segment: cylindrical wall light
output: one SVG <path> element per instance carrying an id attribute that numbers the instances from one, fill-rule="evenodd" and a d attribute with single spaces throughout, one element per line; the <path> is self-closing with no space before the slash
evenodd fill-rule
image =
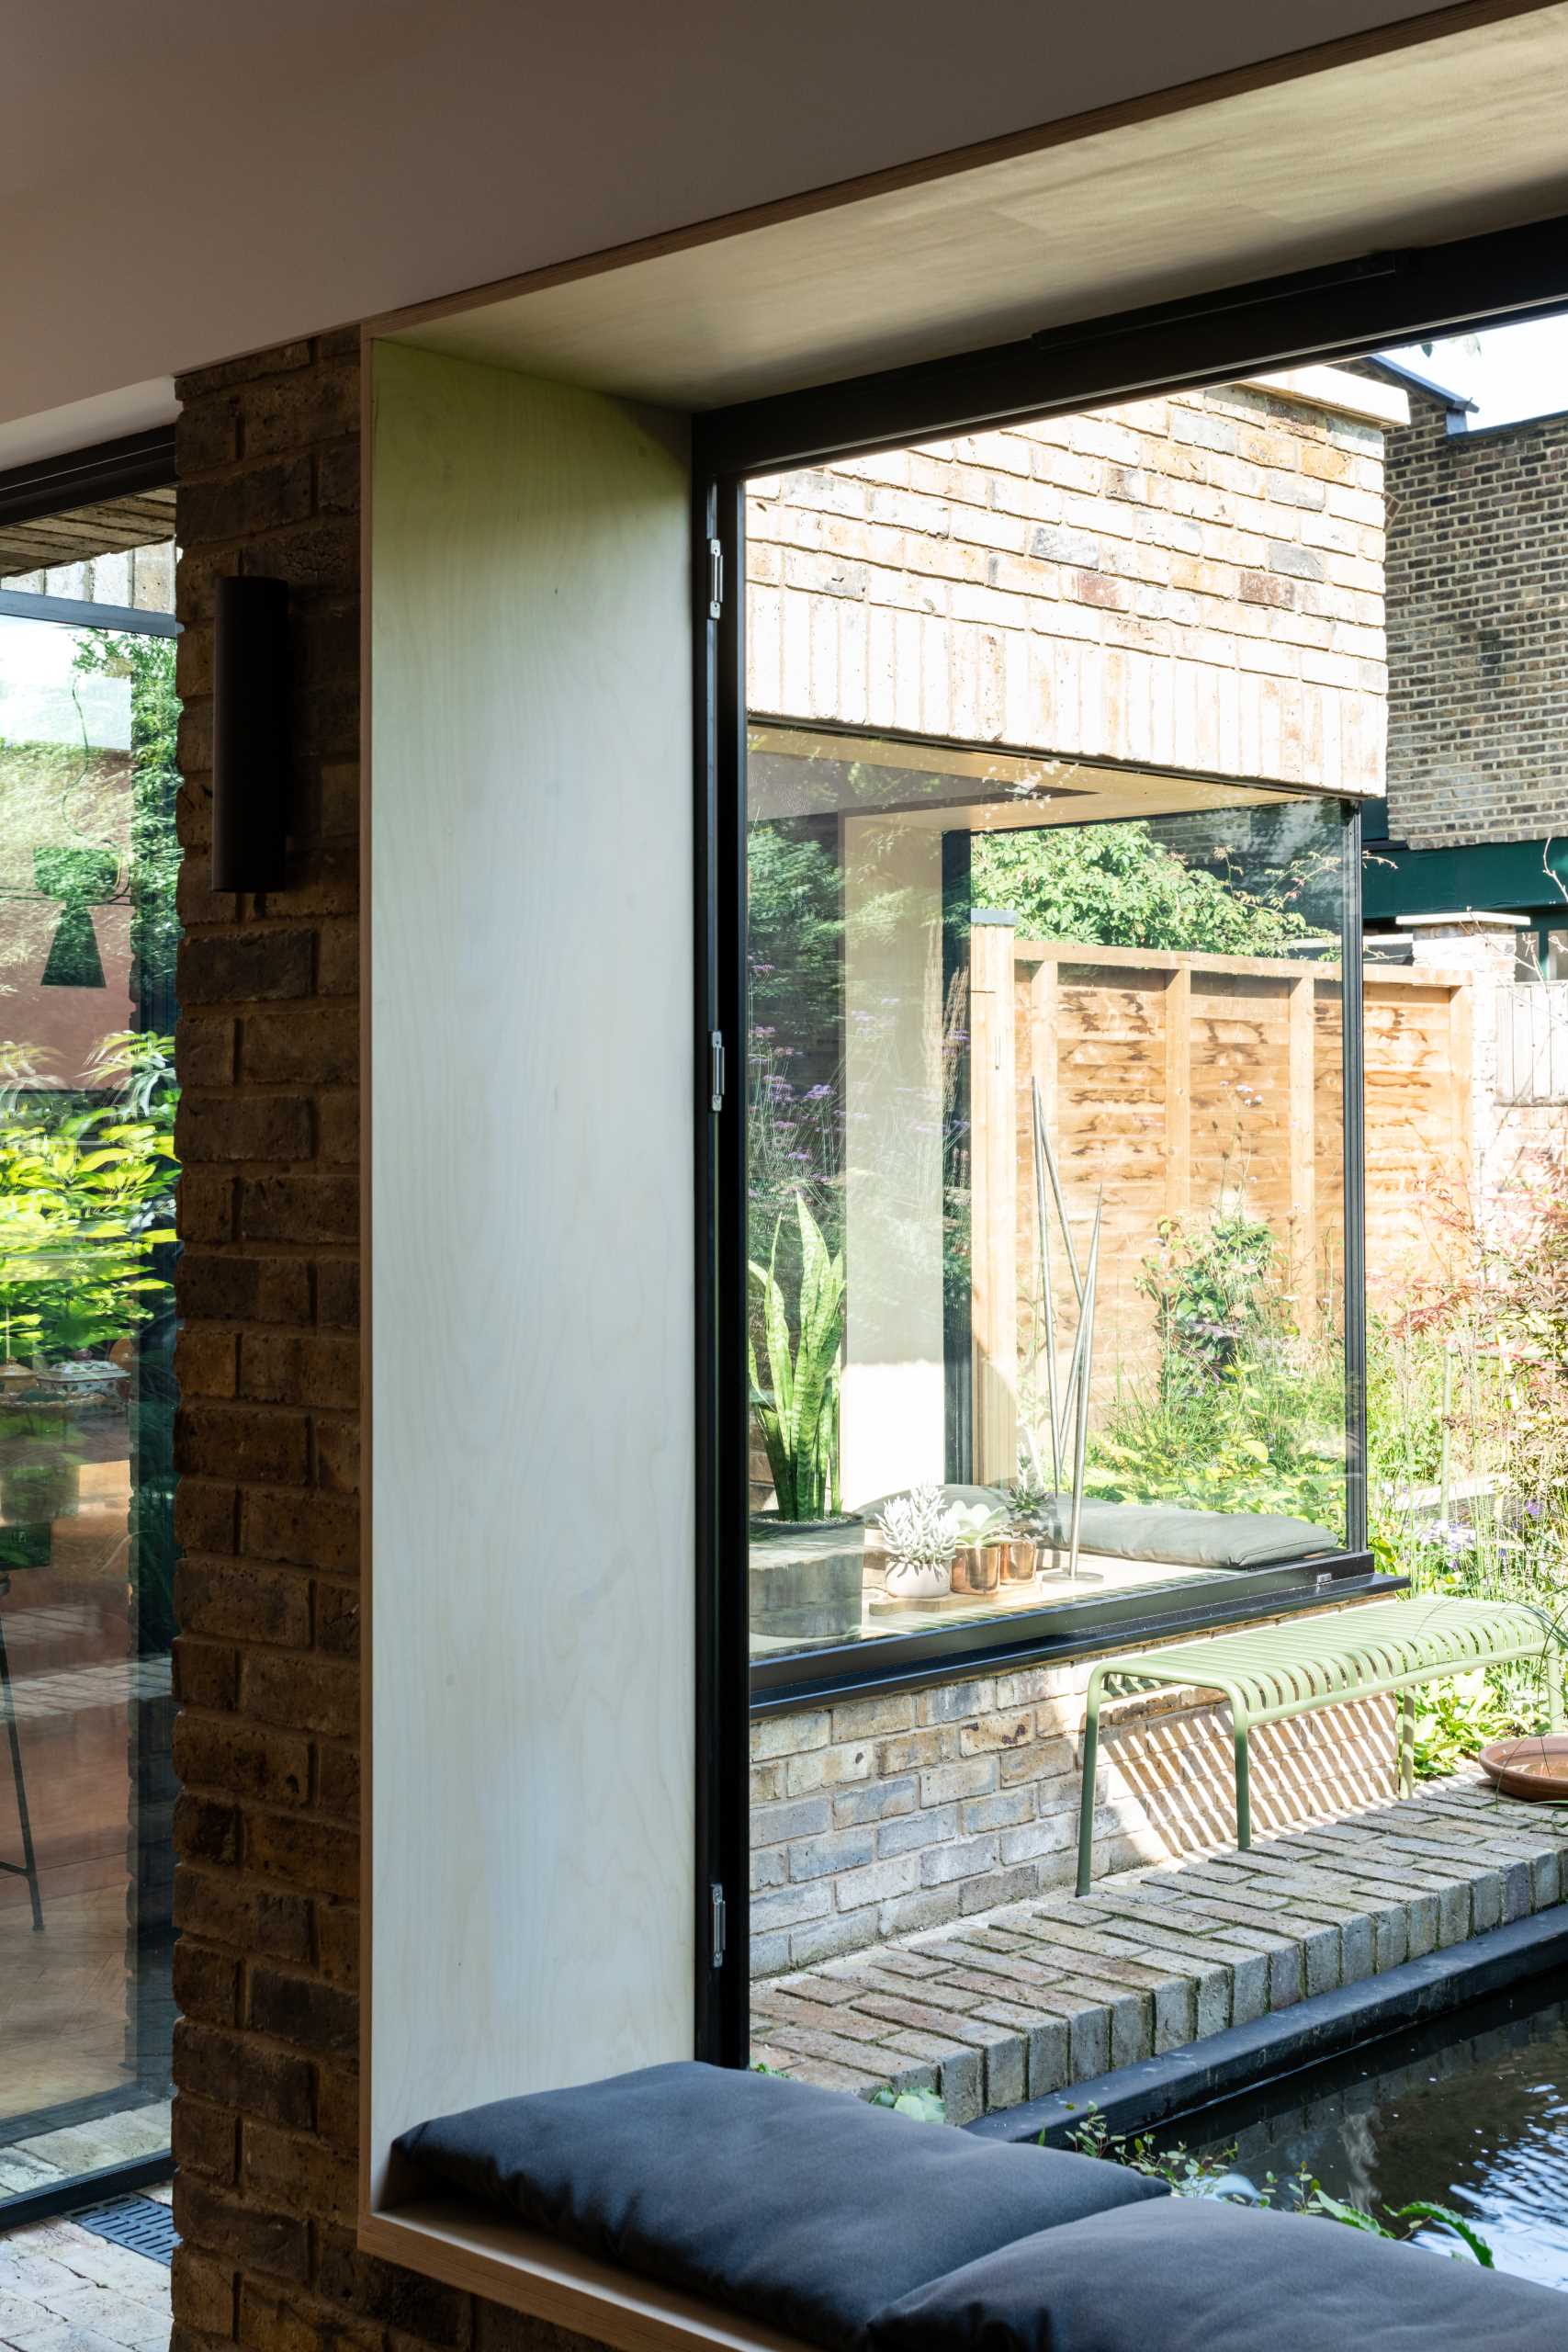
<path id="1" fill-rule="evenodd" d="M 278 887 L 284 882 L 288 814 L 288 725 L 289 675 L 287 585 L 274 579 L 232 577 L 216 582 L 212 816 L 212 887 L 217 891 L 255 893 Z"/>

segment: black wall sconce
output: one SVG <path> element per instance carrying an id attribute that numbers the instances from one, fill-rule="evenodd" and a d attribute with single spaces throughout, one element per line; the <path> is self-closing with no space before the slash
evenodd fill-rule
<path id="1" fill-rule="evenodd" d="M 216 891 L 255 893 L 276 888 L 284 882 L 288 818 L 288 718 L 289 698 L 288 594 L 286 583 L 273 579 L 233 577 L 216 582 L 212 816 L 212 887 Z"/>

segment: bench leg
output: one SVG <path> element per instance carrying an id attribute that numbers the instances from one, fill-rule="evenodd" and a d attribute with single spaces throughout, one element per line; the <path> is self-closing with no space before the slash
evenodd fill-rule
<path id="1" fill-rule="evenodd" d="M 1099 1713 L 1101 1691 L 1099 1673 L 1091 1673 L 1088 1690 L 1082 1755 L 1082 1780 L 1077 1858 L 1077 1896 L 1081 1897 L 1089 1894 L 1092 1878 L 1095 1796 L 1098 1759 Z"/>
<path id="2" fill-rule="evenodd" d="M 1400 1794 L 1405 1798 L 1413 1797 L 1415 1792 L 1415 1749 L 1416 1710 L 1415 1688 L 1411 1688 L 1402 1692 L 1400 1702 L 1399 1752 L 1398 1765 Z"/>
<path id="3" fill-rule="evenodd" d="M 1251 1845 L 1250 1776 L 1249 1766 L 1249 1722 L 1245 1713 L 1233 1706 L 1233 1735 L 1235 1756 L 1236 1830 L 1238 1850 L 1247 1851 Z"/>

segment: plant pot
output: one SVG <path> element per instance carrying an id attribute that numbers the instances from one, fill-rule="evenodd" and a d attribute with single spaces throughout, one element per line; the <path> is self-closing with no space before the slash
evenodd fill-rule
<path id="1" fill-rule="evenodd" d="M 864 1520 L 853 1514 L 810 1521 L 788 1521 L 769 1514 L 751 1517 L 748 1584 L 750 1631 L 768 1639 L 825 1641 L 854 1637 L 862 1628 Z"/>
<path id="2" fill-rule="evenodd" d="M 33 1526 L 76 1515 L 79 1506 L 80 1463 L 73 1457 L 57 1454 L 10 1463 L 0 1468 L 0 1513 L 13 1525 Z"/>
<path id="3" fill-rule="evenodd" d="M 886 1590 L 889 1597 L 901 1600 L 936 1599 L 947 1595 L 953 1589 L 953 1565 L 951 1561 L 931 1563 L 895 1560 L 888 1566 L 886 1578 Z"/>
<path id="4" fill-rule="evenodd" d="M 963 1546 L 955 1555 L 953 1567 L 952 1590 L 985 1596 L 996 1594 L 1000 1586 L 1008 1546 L 1004 1542 L 993 1541 L 984 1544 Z"/>
<path id="5" fill-rule="evenodd" d="M 1036 1573 L 1039 1547 L 1032 1538 L 1012 1538 L 1005 1545 L 1004 1580 L 1015 1583 L 1032 1582 Z"/>

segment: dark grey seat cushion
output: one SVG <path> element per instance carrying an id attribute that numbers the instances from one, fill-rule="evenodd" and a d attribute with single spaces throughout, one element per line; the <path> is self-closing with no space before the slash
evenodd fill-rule
<path id="1" fill-rule="evenodd" d="M 1006 2243 L 1107 2209 L 1165 2195 L 1165 2187 L 1103 2161 L 1032 2147 L 984 2143 L 965 2133 L 784 2078 L 677 2062 L 575 2088 L 504 2100 L 420 2125 L 397 2142 L 399 2152 L 431 2179 L 604 2259 L 758 2317 L 825 2346 L 854 2346 L 873 2315 L 914 2289 Z"/>
<path id="2" fill-rule="evenodd" d="M 1176 1505 L 1145 1505 L 1086 1498 L 1081 1511 L 1080 1544 L 1082 1550 L 1131 1559 L 1145 1559 L 1197 1567 L 1244 1568 L 1281 1564 L 1344 1548 L 1331 1531 L 1298 1517 L 1260 1513 L 1205 1511 Z M 1070 1498 L 1060 1494 L 1049 1499 L 1036 1519 L 1043 1540 L 1065 1549 L 1070 1542 Z"/>
<path id="3" fill-rule="evenodd" d="M 916 2290 L 880 2314 L 868 2332 L 865 2352 L 1564 2352 L 1568 2345 L 1568 2294 L 1490 2272 L 1423 2247 L 1389 2245 L 1322 2219 L 1259 2212 L 1222 2203 L 1174 2198 L 1156 2208 L 1113 2211 L 1015 2243 Z"/>

